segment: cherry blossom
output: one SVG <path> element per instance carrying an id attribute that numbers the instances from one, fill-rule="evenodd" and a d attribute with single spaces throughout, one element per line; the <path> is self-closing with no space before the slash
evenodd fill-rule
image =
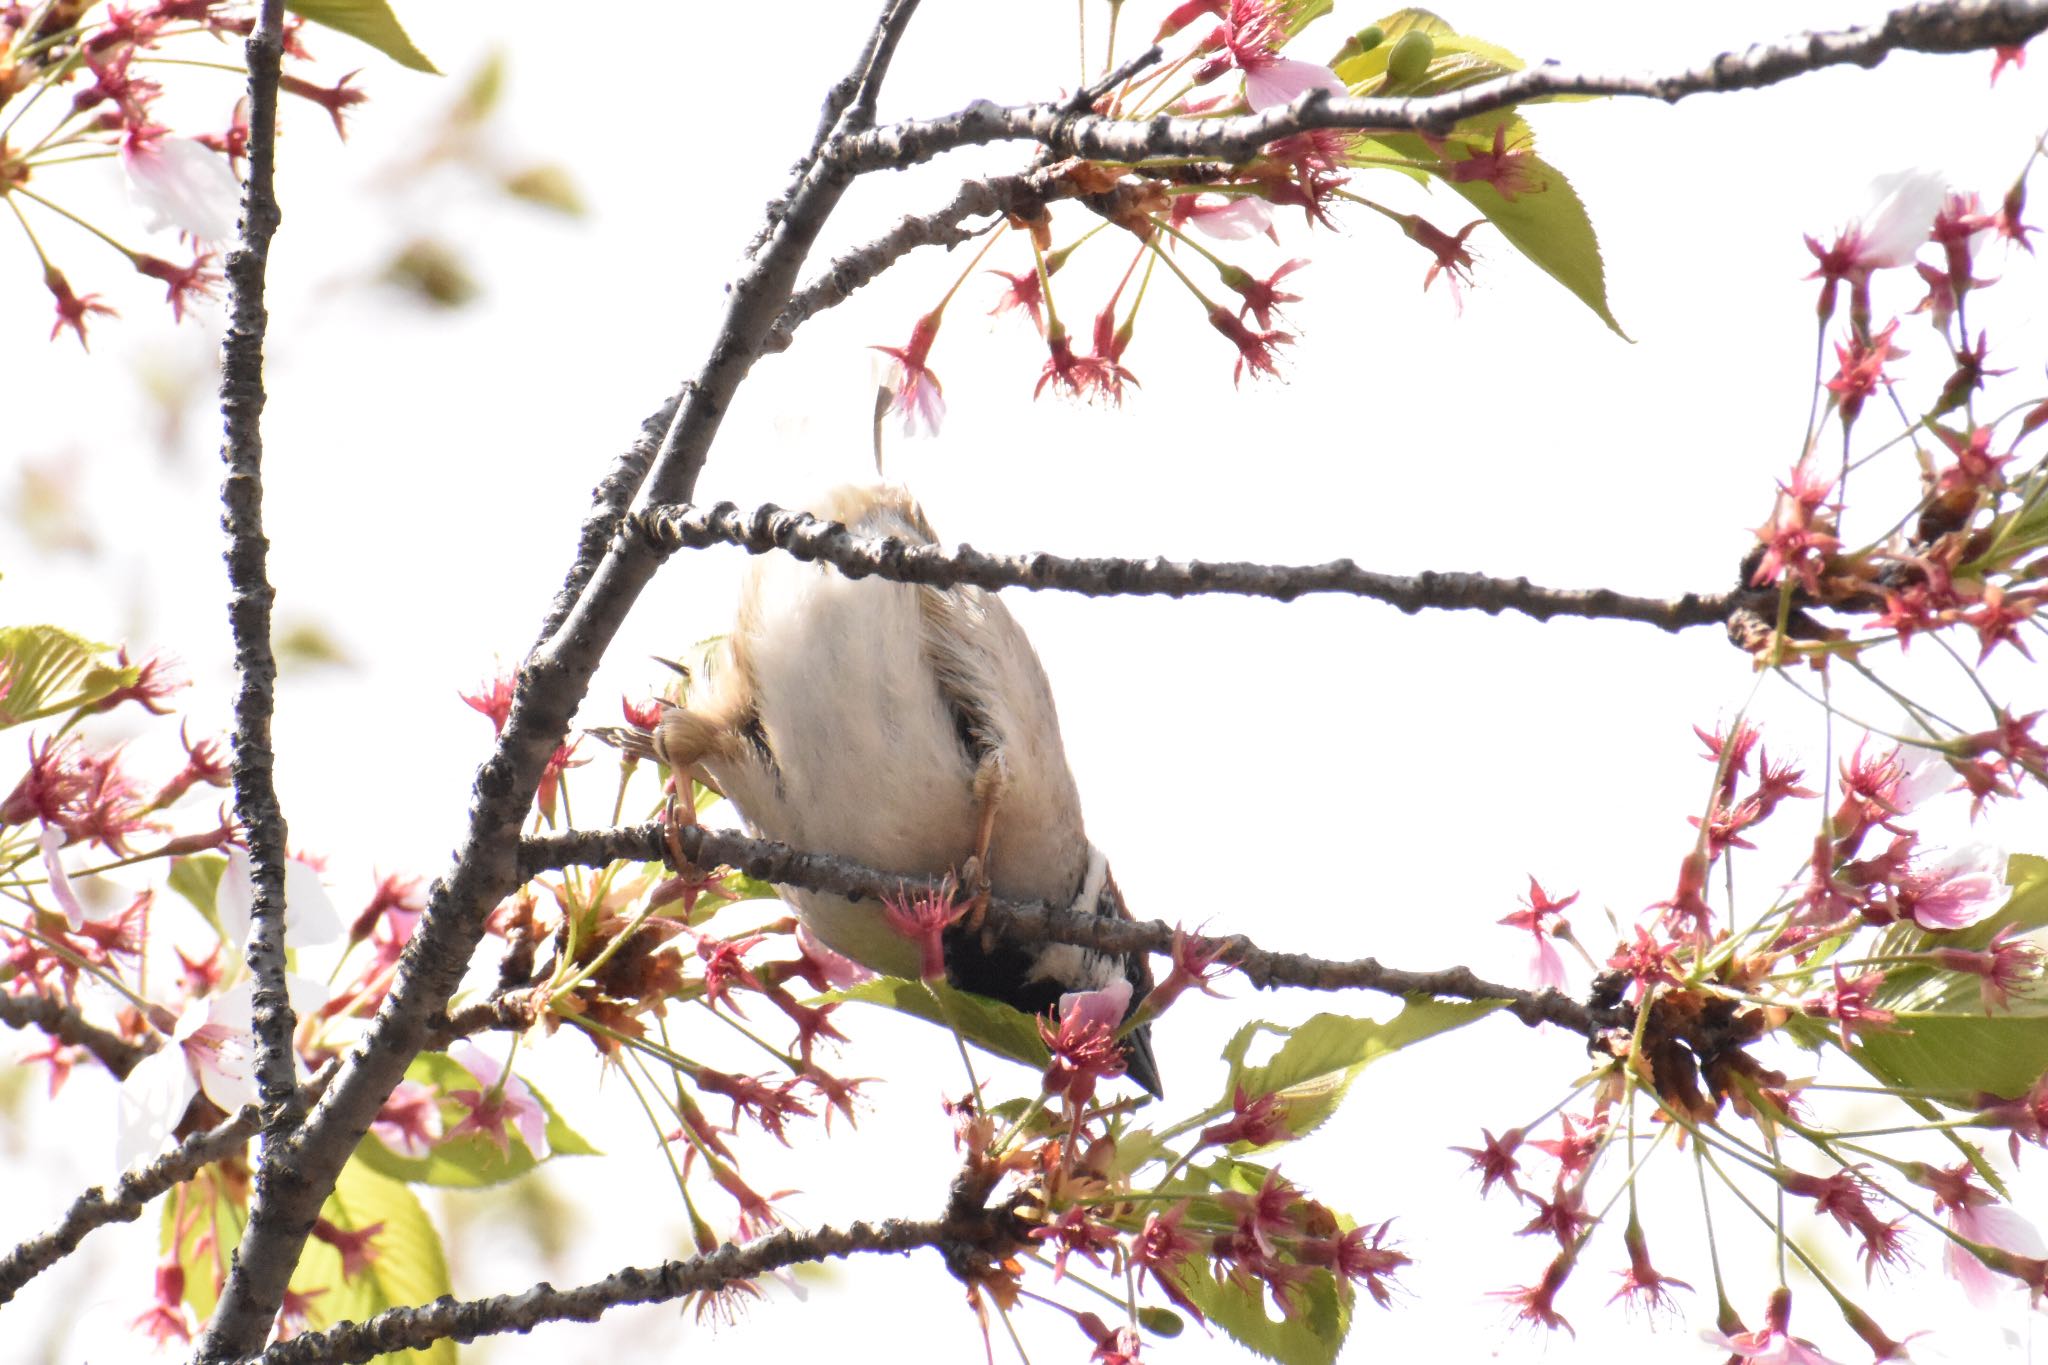
<path id="1" fill-rule="evenodd" d="M 149 230 L 175 228 L 181 235 L 204 242 L 226 242 L 236 235 L 242 187 L 225 156 L 195 139 L 169 135 L 158 129 L 146 127 L 128 136 L 119 152 L 133 199 L 146 215 Z"/>
<path id="2" fill-rule="evenodd" d="M 446 1134 L 449 1139 L 474 1132 L 492 1143 L 503 1153 L 510 1153 L 505 1127 L 511 1124 L 535 1160 L 545 1159 L 551 1151 L 546 1133 L 547 1117 L 530 1088 L 515 1075 L 508 1073 L 502 1061 L 466 1039 L 449 1046 L 447 1054 L 479 1082 L 479 1088 L 450 1091 L 446 1096 L 471 1111 Z"/>

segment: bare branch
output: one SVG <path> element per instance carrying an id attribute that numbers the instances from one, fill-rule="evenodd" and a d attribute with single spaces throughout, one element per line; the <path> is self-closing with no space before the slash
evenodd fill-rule
<path id="1" fill-rule="evenodd" d="M 213 1128 L 193 1136 L 149 1164 L 121 1176 L 110 1198 L 100 1186 L 91 1187 L 76 1199 L 52 1231 L 23 1242 L 0 1261 L 0 1304 L 6 1304 L 30 1280 L 75 1250 L 86 1235 L 104 1224 L 136 1220 L 152 1200 L 195 1175 L 199 1170 L 239 1150 L 262 1126 L 262 1111 L 252 1104 Z"/>
<path id="2" fill-rule="evenodd" d="M 342 1071 L 297 1130 L 264 1146 L 251 1213 L 233 1270 L 195 1358 L 211 1365 L 255 1354 L 268 1333 L 309 1230 L 338 1173 L 445 1009 L 494 905 L 517 887 L 517 836 L 542 775 L 610 642 L 661 559 L 638 537 L 614 537 L 567 612 L 549 611 L 560 624 L 532 652 L 518 673 L 511 712 L 475 782 L 469 825 L 450 871 L 437 881 L 367 1040 L 348 1055 Z M 852 179 L 847 172 L 821 159 L 777 208 L 773 231 L 725 291 L 724 313 L 701 370 L 686 386 L 644 480 L 641 496 L 654 503 L 687 500 L 738 387 L 748 374 L 819 232 Z M 890 4 L 885 24 L 908 16 L 908 3 Z"/>
<path id="3" fill-rule="evenodd" d="M 810 147 L 792 166 L 790 187 L 766 206 L 763 224 L 744 250 L 744 259 L 752 260 L 772 236 L 796 195 L 816 169 L 819 160 L 835 133 L 872 128 L 874 104 L 898 43 L 915 7 L 916 0 L 887 0 L 853 67 L 826 92 Z"/>
<path id="4" fill-rule="evenodd" d="M 1551 1022 L 1587 1037 L 1623 1022 L 1553 989 L 1532 991 L 1486 981 L 1462 966 L 1425 973 L 1383 966 L 1373 959 L 1332 960 L 1264 949 L 1240 934 L 1202 940 L 1223 947 L 1223 957 L 1259 988 L 1291 986 L 1317 990 L 1361 989 L 1401 996 L 1423 994 L 1474 1001 L 1499 1001 L 1525 1024 Z M 939 879 L 882 872 L 837 856 L 800 852 L 782 844 L 691 824 L 673 830 L 684 855 L 699 867 L 730 866 L 760 880 L 859 899 L 939 887 Z M 1041 903 L 993 900 L 985 921 L 1019 942 L 1067 942 L 1112 953 L 1171 954 L 1177 929 L 1161 921 L 1122 921 Z M 619 860 L 660 861 L 668 829 L 656 821 L 645 825 L 531 837 L 520 841 L 521 867 L 529 876 L 564 865 L 600 867 Z"/>
<path id="5" fill-rule="evenodd" d="M 269 248 L 280 218 L 274 190 L 276 111 L 280 72 L 283 0 L 265 0 L 245 48 L 249 77 L 249 170 L 242 211 L 241 244 L 226 259 L 230 324 L 223 344 L 220 404 L 225 424 L 223 497 L 230 593 L 229 614 L 238 674 L 233 741 L 234 811 L 247 835 L 254 891 L 247 954 L 254 981 L 253 1025 L 259 1048 L 256 1070 L 260 1095 L 277 1123 L 289 1127 L 298 1120 L 292 1041 L 296 1021 L 285 987 L 284 867 L 288 833 L 273 781 L 274 755 L 271 745 L 276 665 L 271 646 L 272 589 L 267 580 L 267 548 L 262 516 L 263 351 L 268 318 L 264 297 Z"/>
<path id="6" fill-rule="evenodd" d="M 0 1023 L 15 1028 L 38 1027 L 59 1041 L 83 1047 L 119 1078 L 124 1078 L 140 1059 L 156 1049 L 130 1040 L 90 1022 L 75 1007 L 66 1005 L 56 998 L 36 993 L 23 994 L 0 994 Z"/>
<path id="7" fill-rule="evenodd" d="M 883 11 L 866 53 L 866 62 L 853 97 L 846 107 L 841 122 L 844 131 L 862 130 L 873 126 L 875 110 L 881 87 L 901 39 L 917 6 L 917 0 L 895 0 Z"/>
<path id="8" fill-rule="evenodd" d="M 783 1267 L 867 1253 L 901 1254 L 923 1247 L 987 1240 L 986 1227 L 963 1227 L 950 1220 L 921 1221 L 889 1220 L 877 1226 L 858 1221 L 841 1230 L 828 1227 L 806 1234 L 787 1229 L 740 1247 L 729 1243 L 705 1255 L 645 1268 L 629 1268 L 576 1288 L 561 1291 L 543 1282 L 521 1293 L 464 1301 L 445 1299 L 420 1306 L 387 1310 L 362 1323 L 346 1323 L 275 1345 L 255 1358 L 259 1365 L 333 1365 L 367 1361 L 386 1353 L 422 1349 L 447 1338 L 466 1343 L 481 1336 L 528 1331 L 544 1323 L 558 1321 L 592 1322 L 614 1307 L 671 1301 L 698 1293 L 710 1293 Z"/>
<path id="9" fill-rule="evenodd" d="M 577 551 L 565 579 L 543 621 L 536 643 L 544 643 L 561 625 L 587 585 L 646 476 L 665 433 L 673 421 L 686 390 L 668 398 L 641 426 L 639 437 L 611 466 L 592 492 L 592 506 L 580 529 Z"/>
<path id="10" fill-rule="evenodd" d="M 1928 0 L 1892 11 L 1880 25 L 1799 34 L 1668 75 L 1606 75 L 1574 72 L 1550 62 L 1438 96 L 1403 98 L 1333 97 L 1319 90 L 1262 113 L 1223 118 L 1122 120 L 1075 112 L 1055 103 L 1002 107 L 983 100 L 946 117 L 900 122 L 838 140 L 825 158 L 855 173 L 914 164 L 958 147 L 1008 140 L 1035 140 L 1057 155 L 1128 164 L 1161 157 L 1245 160 L 1276 139 L 1320 129 L 1406 129 L 1440 136 L 1463 119 L 1554 95 L 1600 95 L 1649 98 L 1673 102 L 1691 95 L 1760 88 L 1835 65 L 1873 66 L 1895 51 L 1951 53 L 2021 45 L 2048 28 L 2048 0 Z"/>
<path id="11" fill-rule="evenodd" d="M 1290 601 L 1305 595 L 1331 593 L 1373 598 L 1411 614 L 1427 608 L 1520 612 L 1543 622 L 1559 616 L 1639 621 L 1671 631 L 1723 622 L 1742 594 L 1690 594 L 1671 600 L 1631 596 L 1604 589 L 1551 589 L 1530 584 L 1525 578 L 1505 579 L 1455 572 L 1399 576 L 1361 569 L 1350 559 L 1300 566 L 1159 559 L 1072 558 L 1047 554 L 989 555 L 964 544 L 953 550 L 898 538 L 865 537 L 850 532 L 844 525 L 769 504 L 743 515 L 731 502 L 707 507 L 684 505 L 652 508 L 633 517 L 632 525 L 664 553 L 724 543 L 758 554 L 780 549 L 801 560 L 830 563 L 852 579 L 873 575 L 906 583 L 1063 590 L 1089 596 L 1229 594 Z"/>
<path id="12" fill-rule="evenodd" d="M 949 204 L 928 214 L 907 216 L 881 237 L 836 257 L 817 277 L 793 295 L 764 342 L 764 353 L 780 353 L 791 344 L 795 330 L 817 313 L 840 304 L 912 250 L 927 246 L 954 247 L 987 231 L 993 225 L 965 226 L 966 219 L 990 215 L 1012 215 L 1034 219 L 1047 204 L 1078 197 L 1101 216 L 1112 220 L 1137 209 L 1145 187 L 1132 184 L 1120 185 L 1107 194 L 1094 194 L 1063 165 L 963 183 Z"/>

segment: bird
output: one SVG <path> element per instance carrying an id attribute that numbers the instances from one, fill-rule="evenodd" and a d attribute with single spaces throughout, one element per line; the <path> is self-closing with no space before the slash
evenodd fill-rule
<path id="1" fill-rule="evenodd" d="M 949 984 L 1038 1015 L 1057 1006 L 1061 995 L 1129 982 L 1133 1013 L 1153 984 L 1145 954 L 1109 954 L 1069 944 L 1009 943 L 979 921 L 988 895 L 1130 918 L 1104 853 L 1088 840 L 1048 678 L 1023 629 L 996 593 L 970 585 L 939 586 L 846 576 L 829 564 L 767 554 L 749 565 L 731 631 L 713 642 L 682 703 L 665 706 L 651 738 L 653 752 L 680 780 L 689 773 L 728 799 L 755 836 L 893 872 L 936 878 L 955 873 L 978 899 L 944 937 Z M 919 948 L 890 924 L 878 904 L 800 888 L 782 889 L 808 931 L 835 951 L 883 975 L 918 976 Z M 881 482 L 833 487 L 806 510 L 863 536 L 938 543 L 924 509 L 901 483 Z M 1162 1088 L 1146 1024 L 1121 1039 L 1127 1075 L 1156 1097 Z"/>

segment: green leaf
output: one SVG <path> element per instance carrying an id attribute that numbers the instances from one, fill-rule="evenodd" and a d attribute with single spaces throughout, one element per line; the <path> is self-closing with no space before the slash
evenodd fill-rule
<path id="1" fill-rule="evenodd" d="M 1423 76 L 1397 91 L 1405 95 L 1436 95 L 1523 69 L 1525 63 L 1512 52 L 1479 39 L 1457 33 L 1446 21 L 1424 9 L 1403 9 L 1377 22 L 1383 33 L 1382 42 L 1369 51 L 1335 57 L 1330 64 L 1337 77 L 1355 94 L 1373 95 L 1393 93 L 1377 88 L 1387 72 L 1388 60 L 1397 41 L 1411 30 L 1431 36 L 1433 53 Z"/>
<path id="2" fill-rule="evenodd" d="M 1335 1112 L 1359 1072 L 1372 1061 L 1427 1038 L 1459 1028 L 1500 1008 L 1499 1002 L 1449 1002 L 1416 995 L 1408 998 L 1400 1014 L 1384 1023 L 1337 1014 L 1319 1014 L 1292 1029 L 1259 1020 L 1242 1027 L 1222 1052 L 1231 1070 L 1218 1113 L 1229 1111 L 1235 1089 L 1241 1086 L 1250 1097 L 1270 1093 L 1280 1096 L 1291 1135 L 1298 1138 L 1320 1126 Z M 1286 1040 L 1270 1060 L 1256 1067 L 1244 1064 L 1252 1041 L 1261 1032 L 1280 1035 Z"/>
<path id="3" fill-rule="evenodd" d="M 483 1134 L 470 1133 L 438 1142 L 424 1158 L 409 1158 L 396 1153 L 375 1136 L 366 1136 L 352 1159 L 377 1172 L 404 1183 L 463 1188 L 487 1187 L 521 1176 L 541 1164 L 517 1137 L 509 1134 L 505 1152 Z M 407 1069 L 407 1079 L 433 1087 L 438 1093 L 477 1088 L 477 1080 L 455 1060 L 442 1053 L 422 1053 Z M 547 1117 L 546 1134 L 552 1156 L 599 1154 L 597 1149 L 564 1121 L 542 1093 L 528 1084 Z M 460 1123 L 461 1105 L 451 1103 L 443 1108 L 443 1118 L 451 1124 Z"/>
<path id="4" fill-rule="evenodd" d="M 1372 167 L 1371 158 L 1393 158 L 1429 168 L 1455 163 L 1471 152 L 1490 152 L 1498 129 L 1506 147 L 1524 149 L 1519 162 L 1539 189 L 1517 190 L 1512 201 L 1486 182 L 1445 182 L 1490 220 L 1521 253 L 1573 293 L 1619 336 L 1627 336 L 1610 312 L 1605 293 L 1604 267 L 1590 217 L 1564 174 L 1534 155 L 1534 136 L 1526 123 L 1511 109 L 1464 120 L 1435 147 L 1416 134 L 1388 132 L 1354 140 L 1350 151 L 1355 165 L 1417 174 L 1409 167 Z M 1355 94 L 1382 94 L 1388 56 L 1399 36 L 1412 30 L 1430 34 L 1435 50 L 1424 77 L 1393 92 L 1405 95 L 1437 95 L 1523 69 L 1522 60 L 1503 48 L 1453 32 L 1445 22 L 1426 10 L 1405 9 L 1379 21 L 1387 37 L 1377 48 L 1337 61 L 1334 71 Z"/>
<path id="5" fill-rule="evenodd" d="M 2035 477 L 2016 510 L 1995 523 L 1991 549 L 1962 567 L 1974 568 L 2016 555 L 2048 542 L 2048 478 Z"/>
<path id="6" fill-rule="evenodd" d="M 1512 201 L 1487 181 L 1444 182 L 1493 223 L 1519 252 L 1575 295 L 1618 335 L 1628 339 L 1609 309 L 1605 291 L 1604 265 L 1589 214 L 1565 175 L 1528 150 L 1519 159 L 1530 187 L 1515 189 Z M 1467 120 L 1442 143 L 1443 156 L 1416 134 L 1382 133 L 1354 154 L 1393 155 L 1430 167 L 1453 164 L 1464 158 L 1448 154 L 1453 146 L 1490 153 L 1495 127 L 1506 127 L 1505 146 L 1532 148 L 1527 126 L 1515 115 Z"/>
<path id="7" fill-rule="evenodd" d="M 1285 34 L 1290 41 L 1310 24 L 1332 12 L 1335 7 L 1334 0 L 1280 0 L 1278 7 L 1281 14 Z"/>
<path id="8" fill-rule="evenodd" d="M 1051 1060 L 1033 1017 L 998 1001 L 956 989 L 944 983 L 926 983 L 894 977 L 879 977 L 824 997 L 829 1000 L 846 1000 L 878 1005 L 957 1029 L 962 1038 L 995 1055 L 1041 1071 Z"/>
<path id="9" fill-rule="evenodd" d="M 2048 1072 L 2048 998 L 2012 999 L 2009 1009 L 1986 1015 L 1977 976 L 1911 964 L 1891 970 L 1872 998 L 1875 1003 L 1898 1014 L 1894 1030 L 1866 1032 L 1857 1041 L 1851 1054 L 1878 1078 L 1894 1085 L 1956 1094 L 1956 1106 L 1978 1091 L 2015 1099 Z M 2012 893 L 2000 910 L 1963 930 L 1931 934 L 1905 922 L 1892 928 L 1879 943 L 1880 956 L 1905 955 L 1943 946 L 1981 952 L 1997 934 L 2009 928 L 2031 934 L 2048 928 L 2048 859 L 2015 853 L 2006 870 Z"/>
<path id="10" fill-rule="evenodd" d="M 572 217 L 583 217 L 587 210 L 569 170 L 557 164 L 548 163 L 534 165 L 506 176 L 501 182 L 502 187 L 511 197 Z"/>
<path id="11" fill-rule="evenodd" d="M 320 1216 L 345 1231 L 359 1231 L 381 1225 L 370 1243 L 375 1256 L 353 1279 L 343 1279 L 340 1254 L 319 1239 L 310 1240 L 291 1285 L 296 1291 L 324 1290 L 309 1301 L 308 1326 L 317 1330 L 345 1320 L 361 1322 L 386 1309 L 424 1304 L 453 1291 L 440 1237 L 415 1194 L 403 1184 L 352 1160 L 344 1167 Z M 375 1357 L 386 1365 L 456 1365 L 456 1343 L 445 1338 L 424 1349 Z"/>
<path id="12" fill-rule="evenodd" d="M 434 65 L 412 42 L 400 24 L 387 0 L 286 0 L 287 9 L 314 23 L 329 27 L 359 40 L 390 57 L 404 67 L 428 74 L 440 74 Z"/>
<path id="13" fill-rule="evenodd" d="M 1231 1281 L 1217 1281 L 1208 1271 L 1202 1258 L 1188 1257 L 1176 1273 L 1183 1292 L 1214 1323 L 1250 1351 L 1282 1365 L 1333 1365 L 1350 1326 L 1350 1307 L 1330 1271 L 1318 1269 L 1302 1284 L 1295 1315 L 1278 1321 L 1268 1315 L 1262 1287 L 1244 1288 Z"/>
<path id="14" fill-rule="evenodd" d="M 216 903 L 218 886 L 227 864 L 226 857 L 208 853 L 183 856 L 174 859 L 166 883 L 170 888 L 188 900 L 217 932 L 221 932 Z"/>
<path id="15" fill-rule="evenodd" d="M 29 625 L 0 628 L 0 679 L 7 684 L 0 696 L 0 729 L 77 709 L 101 700 L 138 679 L 139 668 L 103 665 L 99 660 L 110 648 L 53 625 Z"/>
<path id="16" fill-rule="evenodd" d="M 1985 1092 L 2017 1099 L 2048 1071 L 2048 1007 L 2034 1001 L 2029 1008 L 2016 1001 L 2012 1013 L 1985 1015 L 1899 1013 L 1894 1030 L 1865 1032 L 1857 1040 L 1851 1054 L 1875 1075 L 1894 1085 L 1932 1091 Z"/>

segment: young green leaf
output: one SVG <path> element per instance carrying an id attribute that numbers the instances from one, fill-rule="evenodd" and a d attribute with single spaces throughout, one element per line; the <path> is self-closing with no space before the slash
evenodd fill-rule
<path id="1" fill-rule="evenodd" d="M 369 1244 L 375 1254 L 353 1279 L 342 1277 L 340 1255 L 317 1239 L 310 1241 L 294 1279 L 293 1289 L 322 1288 L 327 1291 L 310 1300 L 307 1325 L 317 1330 L 345 1320 L 362 1322 L 384 1309 L 427 1303 L 453 1291 L 440 1237 L 415 1194 L 405 1184 L 371 1170 L 358 1160 L 346 1164 L 320 1216 L 348 1233 L 378 1228 Z M 375 1357 L 388 1365 L 456 1365 L 456 1342 L 445 1338 L 422 1350 Z"/>
<path id="2" fill-rule="evenodd" d="M 1228 1111 L 1237 1088 L 1250 1096 L 1279 1095 L 1290 1135 L 1299 1138 L 1322 1124 L 1335 1112 L 1359 1072 L 1373 1060 L 1430 1037 L 1459 1028 L 1499 1008 L 1498 1002 L 1448 1002 L 1426 997 L 1409 997 L 1399 1015 L 1384 1023 L 1335 1014 L 1319 1014 L 1292 1029 L 1259 1020 L 1242 1027 L 1225 1048 L 1222 1057 L 1230 1067 L 1225 1096 L 1216 1112 Z M 1260 1032 L 1281 1035 L 1285 1040 L 1269 1061 L 1257 1066 L 1245 1065 L 1250 1044 Z"/>
<path id="3" fill-rule="evenodd" d="M 387 0 L 286 0 L 287 9 L 310 21 L 349 35 L 380 51 L 405 67 L 427 74 L 440 74 L 434 65 L 412 42 L 403 29 Z"/>
<path id="4" fill-rule="evenodd" d="M 110 648 L 53 625 L 30 625 L 0 628 L 0 677 L 8 684 L 0 697 L 0 729 L 72 710 L 95 703 L 138 680 L 140 670 L 134 666 L 109 666 L 99 660 Z"/>
<path id="5" fill-rule="evenodd" d="M 825 999 L 854 1001 L 879 1005 L 944 1026 L 950 1024 L 964 1039 L 995 1055 L 1041 1071 L 1051 1060 L 1033 1017 L 1005 1004 L 940 983 L 928 986 L 923 982 L 892 977 L 881 977 L 829 995 Z"/>

